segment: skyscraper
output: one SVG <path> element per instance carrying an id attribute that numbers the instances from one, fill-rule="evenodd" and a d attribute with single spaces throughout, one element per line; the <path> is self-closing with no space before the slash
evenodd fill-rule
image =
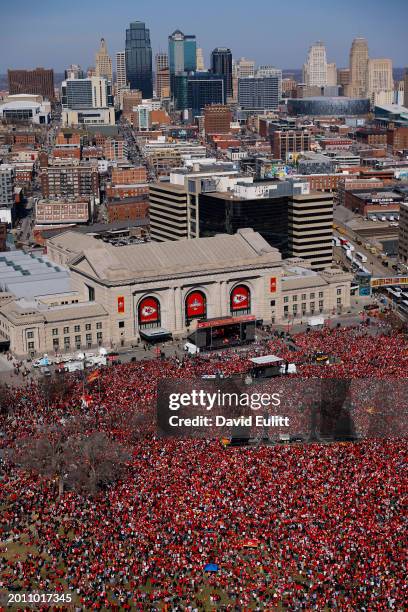
<path id="1" fill-rule="evenodd" d="M 242 78 L 238 80 L 238 101 L 239 105 L 243 110 L 252 111 L 257 111 L 274 110 L 278 108 L 281 95 L 281 88 L 282 74 L 280 70 L 278 75 L 266 77 Z"/>
<path id="2" fill-rule="evenodd" d="M 236 62 L 234 67 L 235 69 L 235 74 L 236 78 L 244 78 L 253 77 L 255 73 L 255 62 L 246 58 L 242 57 Z"/>
<path id="3" fill-rule="evenodd" d="M 155 93 L 157 97 L 161 99 L 169 96 L 169 79 L 168 54 L 166 53 L 160 52 L 155 54 Z"/>
<path id="4" fill-rule="evenodd" d="M 367 95 L 371 100 L 373 104 L 392 104 L 394 95 L 393 71 L 391 59 L 368 59 L 367 66 Z"/>
<path id="5" fill-rule="evenodd" d="M 116 80 L 117 92 L 121 89 L 126 86 L 127 82 L 126 73 L 126 57 L 125 51 L 120 51 L 116 53 Z"/>
<path id="6" fill-rule="evenodd" d="M 226 94 L 227 98 L 231 98 L 233 94 L 232 75 L 232 54 L 230 49 L 223 47 L 218 47 L 212 51 L 211 58 L 211 69 L 214 74 L 220 74 L 225 76 L 226 82 Z"/>
<path id="7" fill-rule="evenodd" d="M 187 106 L 187 75 L 191 72 L 196 72 L 196 39 L 195 35 L 185 35 L 180 30 L 176 30 L 168 37 L 169 57 L 170 84 L 171 94 L 174 99 L 176 110 L 184 110 Z"/>
<path id="8" fill-rule="evenodd" d="M 161 70 L 169 67 L 169 61 L 168 54 L 166 53 L 160 52 L 155 54 L 155 69 L 156 73 Z"/>
<path id="9" fill-rule="evenodd" d="M 350 52 L 350 60 L 349 64 L 350 68 L 350 77 L 349 84 L 347 88 L 347 94 L 349 97 L 360 98 L 365 98 L 367 91 L 367 75 L 368 53 L 368 47 L 366 39 L 362 38 L 357 38 L 353 40 Z"/>
<path id="10" fill-rule="evenodd" d="M 78 79 L 85 78 L 85 76 L 84 72 L 81 67 L 81 66 L 74 64 L 72 64 L 64 71 L 65 79 Z"/>
<path id="11" fill-rule="evenodd" d="M 145 23 L 137 21 L 131 22 L 129 27 L 126 31 L 126 70 L 127 80 L 130 85 L 130 89 L 138 89 L 142 91 L 143 98 L 152 98 L 153 92 L 152 67 L 152 52 L 150 38 L 150 31 L 146 28 Z"/>
<path id="12" fill-rule="evenodd" d="M 404 77 L 404 105 L 407 109 L 408 107 L 408 68 L 405 68 Z"/>
<path id="13" fill-rule="evenodd" d="M 187 77 L 187 108 L 191 109 L 193 116 L 197 116 L 203 113 L 205 106 L 216 104 L 225 104 L 226 100 L 226 88 L 224 76 L 206 72 L 202 73 L 197 72 Z"/>
<path id="14" fill-rule="evenodd" d="M 203 49 L 198 47 L 197 46 L 196 53 L 196 68 L 198 72 L 202 72 L 205 71 L 205 65 L 203 53 Z"/>
<path id="15" fill-rule="evenodd" d="M 337 84 L 337 68 L 336 63 L 332 62 L 334 63 L 328 63 L 327 66 L 327 86 L 336 86 Z"/>
<path id="16" fill-rule="evenodd" d="M 308 54 L 306 62 L 303 66 L 303 82 L 308 86 L 316 86 L 321 87 L 327 85 L 327 66 L 326 49 L 324 43 L 320 41 L 318 41 L 309 48 Z"/>
<path id="17" fill-rule="evenodd" d="M 95 55 L 95 75 L 98 77 L 102 77 L 108 79 L 112 84 L 112 60 L 108 54 L 105 39 L 101 38 L 99 51 Z"/>

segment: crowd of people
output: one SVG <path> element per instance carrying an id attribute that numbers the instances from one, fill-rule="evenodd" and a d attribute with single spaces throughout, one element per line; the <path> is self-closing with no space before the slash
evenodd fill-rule
<path id="1" fill-rule="evenodd" d="M 136 436 L 144 421 L 138 417 L 154 413 L 158 379 L 192 379 L 215 374 L 225 377 L 247 373 L 250 357 L 271 353 L 297 365 L 297 376 L 312 378 L 403 379 L 408 365 L 408 340 L 401 334 L 385 329 L 379 334 L 361 326 L 355 328 L 312 331 L 285 338 L 270 336 L 244 350 L 229 350 L 204 356 L 147 360 L 100 369 L 100 375 L 88 383 L 78 374 L 66 376 L 66 389 L 55 390 L 51 401 L 37 381 L 12 390 L 13 410 L 2 415 L 0 448 L 14 447 L 21 438 L 38 435 L 42 425 L 58 425 L 85 411 L 91 429 L 104 432 L 133 451 L 124 476 L 91 498 L 69 489 L 59 496 L 55 482 L 4 461 L 0 486 L 0 540 L 0 590 L 72 591 L 77 609 L 194 610 L 267 610 L 284 608 L 292 610 L 403 610 L 407 600 L 406 573 L 406 441 L 401 437 L 374 437 L 353 443 L 316 443 L 232 448 L 223 446 L 219 440 L 162 439 L 151 428 Z M 314 357 L 318 351 L 331 355 L 330 364 L 316 365 Z"/>

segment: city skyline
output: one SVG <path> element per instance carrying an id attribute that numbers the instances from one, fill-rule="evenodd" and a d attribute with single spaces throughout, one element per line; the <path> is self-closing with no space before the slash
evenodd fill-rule
<path id="1" fill-rule="evenodd" d="M 39 6 L 34 6 L 24 0 L 16 7 L 10 6 L 2 17 L 0 28 L 0 73 L 5 73 L 8 68 L 34 68 L 38 66 L 52 67 L 56 72 L 61 72 L 72 63 L 79 63 L 85 68 L 94 64 L 94 57 L 101 38 L 105 38 L 111 58 L 125 47 L 125 31 L 130 21 L 143 21 L 150 30 L 153 54 L 167 50 L 167 36 L 176 29 L 197 36 L 197 46 L 203 48 L 205 61 L 208 66 L 211 52 L 215 47 L 224 46 L 231 48 L 234 59 L 243 56 L 254 59 L 257 64 L 272 64 L 285 69 L 300 69 L 305 60 L 308 49 L 315 41 L 321 40 L 326 44 L 328 62 L 334 61 L 340 67 L 347 66 L 350 48 L 353 39 L 360 36 L 367 38 L 370 56 L 391 58 L 395 67 L 402 67 L 408 63 L 408 48 L 405 37 L 404 24 L 408 15 L 408 9 L 403 0 L 390 0 L 388 7 L 387 20 L 382 19 L 380 2 L 361 0 L 357 3 L 347 0 L 338 6 L 332 7 L 330 15 L 323 15 L 318 0 L 312 0 L 306 6 L 298 0 L 287 6 L 272 6 L 263 0 L 257 5 L 257 11 L 252 14 L 252 20 L 248 20 L 248 7 L 242 3 L 235 4 L 232 12 L 231 6 L 216 5 L 213 0 L 204 6 L 190 7 L 185 1 L 179 2 L 176 10 L 160 0 L 152 6 L 145 0 L 139 1 L 137 11 L 130 1 L 124 0 L 118 10 L 104 0 L 97 3 L 92 0 L 84 5 L 77 0 L 71 1 L 69 14 L 64 13 L 59 5 L 46 0 Z M 209 25 L 212 5 L 217 9 L 216 19 Z M 24 44 L 16 44 L 16 32 Z M 26 19 L 21 20 L 22 11 Z M 253 24 L 250 30 L 247 24 Z"/>

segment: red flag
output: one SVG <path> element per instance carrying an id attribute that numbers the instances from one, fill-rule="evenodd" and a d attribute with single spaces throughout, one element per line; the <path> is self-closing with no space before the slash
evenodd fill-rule
<path id="1" fill-rule="evenodd" d="M 100 373 L 97 369 L 89 374 L 87 378 L 87 382 L 90 383 L 97 379 L 99 377 Z"/>

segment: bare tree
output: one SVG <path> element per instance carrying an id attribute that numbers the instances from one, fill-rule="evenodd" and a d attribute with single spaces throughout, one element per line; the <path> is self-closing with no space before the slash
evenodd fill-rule
<path id="1" fill-rule="evenodd" d="M 0 416 L 6 416 L 12 412 L 13 406 L 13 397 L 7 384 L 0 383 Z"/>
<path id="2" fill-rule="evenodd" d="M 95 432 L 88 436 L 83 434 L 73 439 L 70 446 L 71 458 L 67 467 L 67 484 L 72 487 L 85 493 L 94 494 L 99 490 L 122 476 L 126 465 L 130 458 L 130 454 L 123 446 L 112 440 L 103 432 Z"/>
<path id="3" fill-rule="evenodd" d="M 48 426 L 39 431 L 37 438 L 27 438 L 20 440 L 15 449 L 9 456 L 13 462 L 27 469 L 35 471 L 41 476 L 55 480 L 58 486 L 58 496 L 62 495 L 66 487 L 90 494 L 94 494 L 100 489 L 121 476 L 130 455 L 122 445 L 110 439 L 105 433 L 95 432 L 88 435 L 86 431 L 86 422 L 82 419 L 72 419 L 60 426 Z"/>

